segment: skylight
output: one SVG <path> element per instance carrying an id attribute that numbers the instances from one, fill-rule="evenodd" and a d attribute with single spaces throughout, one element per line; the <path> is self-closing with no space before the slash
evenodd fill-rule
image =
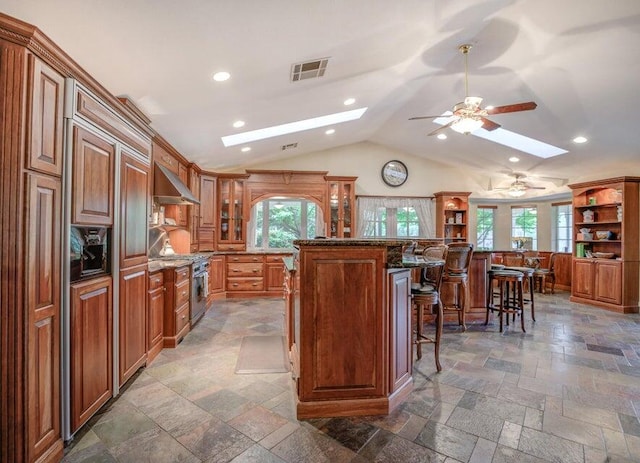
<path id="1" fill-rule="evenodd" d="M 540 141 L 500 128 L 490 131 L 481 128 L 472 132 L 471 134 L 524 152 L 542 158 L 548 158 L 567 153 L 568 151 Z M 451 112 L 445 112 L 441 117 L 434 119 L 434 122 L 440 125 L 446 125 L 450 120 Z"/>
<path id="2" fill-rule="evenodd" d="M 224 146 L 227 147 L 264 139 L 312 129 L 354 120 L 359 119 L 368 108 L 364 107 L 358 109 L 341 112 L 298 121 L 236 134 L 221 137 Z"/>

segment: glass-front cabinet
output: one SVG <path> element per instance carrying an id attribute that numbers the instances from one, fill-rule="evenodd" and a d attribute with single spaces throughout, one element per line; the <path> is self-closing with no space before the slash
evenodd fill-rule
<path id="1" fill-rule="evenodd" d="M 328 199 L 329 203 L 327 209 L 330 213 L 327 225 L 327 236 L 333 238 L 348 238 L 355 237 L 356 233 L 355 212 L 355 182 L 358 177 L 336 177 L 326 176 L 328 188 Z"/>
<path id="2" fill-rule="evenodd" d="M 237 176 L 238 175 L 231 176 L 219 175 L 217 180 L 218 192 L 218 209 L 219 213 L 218 236 L 218 250 L 244 250 L 246 245 L 246 229 L 244 205 L 244 200 L 245 184 L 247 175 Z"/>

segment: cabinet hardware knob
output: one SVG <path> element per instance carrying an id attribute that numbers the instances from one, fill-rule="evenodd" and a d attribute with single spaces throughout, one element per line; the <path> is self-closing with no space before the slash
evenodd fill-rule
<path id="1" fill-rule="evenodd" d="M 182 315 L 181 319 L 182 317 L 183 321 L 186 317 L 186 315 Z"/>

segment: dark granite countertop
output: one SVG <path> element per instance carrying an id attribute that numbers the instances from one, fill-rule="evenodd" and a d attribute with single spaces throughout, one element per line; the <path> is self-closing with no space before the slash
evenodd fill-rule
<path id="1" fill-rule="evenodd" d="M 157 272 L 165 269 L 172 268 L 178 268 L 191 265 L 192 261 L 184 259 L 165 260 L 157 259 L 153 259 L 148 262 L 148 267 L 149 273 Z"/>

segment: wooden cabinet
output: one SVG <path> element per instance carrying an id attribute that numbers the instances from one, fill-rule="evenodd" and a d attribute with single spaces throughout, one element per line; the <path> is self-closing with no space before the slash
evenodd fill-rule
<path id="1" fill-rule="evenodd" d="M 164 303 L 163 328 L 163 347 L 176 347 L 190 330 L 189 315 L 191 283 L 190 276 L 191 269 L 189 265 L 174 269 L 168 269 L 164 270 L 164 277 L 166 292 Z"/>
<path id="2" fill-rule="evenodd" d="M 244 297 L 258 295 L 253 293 L 260 293 L 264 292 L 264 260 L 262 255 L 248 255 L 239 255 L 227 256 L 226 273 L 226 282 L 227 296 L 239 295 Z"/>
<path id="3" fill-rule="evenodd" d="M 208 175 L 202 175 L 200 179 L 200 200 L 201 202 L 199 212 L 200 212 L 198 225 L 199 229 L 198 233 L 199 251 L 213 251 L 215 248 L 216 209 L 216 178 Z"/>
<path id="4" fill-rule="evenodd" d="M 158 271 L 149 275 L 147 313 L 147 332 L 146 336 L 147 342 L 147 364 L 151 362 L 158 354 L 162 350 L 163 342 L 163 322 L 164 298 L 165 292 L 163 271 Z"/>
<path id="5" fill-rule="evenodd" d="M 349 246 L 338 241 L 339 244 L 328 243 L 324 246 L 300 244 L 299 248 L 300 298 L 299 321 L 300 325 L 297 418 L 302 419 L 313 417 L 388 414 L 406 398 L 412 387 L 410 354 L 411 350 L 409 296 L 410 282 L 408 269 L 386 269 L 387 248 L 384 242 L 377 246 Z"/>
<path id="6" fill-rule="evenodd" d="M 215 255 L 210 258 L 209 277 L 209 296 L 210 300 L 215 298 L 216 296 L 224 293 L 225 287 L 225 257 L 221 255 Z"/>
<path id="7" fill-rule="evenodd" d="M 220 175 L 217 179 L 217 191 L 218 209 L 219 213 L 217 231 L 217 246 L 218 250 L 225 251 L 233 250 L 234 251 L 244 250 L 246 245 L 245 237 L 246 229 L 244 203 L 244 191 L 247 175 L 238 176 Z"/>
<path id="8" fill-rule="evenodd" d="M 573 229 L 575 242 L 573 252 L 572 301 L 588 303 L 621 313 L 637 313 L 639 309 L 640 253 L 640 177 L 619 177 L 603 180 L 569 185 L 573 193 Z"/>
<path id="9" fill-rule="evenodd" d="M 328 188 L 328 204 L 326 210 L 329 211 L 328 230 L 328 236 L 332 238 L 349 238 L 354 237 L 356 233 L 355 212 L 355 182 L 358 177 L 338 177 L 326 176 Z"/>
<path id="10" fill-rule="evenodd" d="M 148 230 L 147 232 L 149 197 L 150 193 L 149 180 L 149 165 L 140 161 L 123 150 L 121 156 L 120 181 L 120 219 L 121 223 L 120 240 L 120 268 L 126 268 L 148 262 Z"/>
<path id="11" fill-rule="evenodd" d="M 438 192 L 434 194 L 436 203 L 436 238 L 445 238 L 445 243 L 449 243 L 457 241 L 465 242 L 469 239 L 468 224 L 469 220 L 468 213 L 468 198 L 471 192 Z"/>
<path id="12" fill-rule="evenodd" d="M 27 128 L 29 132 L 29 142 L 27 149 L 28 168 L 53 175 L 58 176 L 62 175 L 63 157 L 63 109 L 65 82 L 64 77 L 33 55 L 29 55 L 28 60 L 29 69 L 30 123 Z"/>
<path id="13" fill-rule="evenodd" d="M 282 293 L 284 282 L 284 264 L 281 255 L 269 255 L 265 257 L 265 287 L 266 291 L 272 292 L 280 294 Z"/>
<path id="14" fill-rule="evenodd" d="M 25 270 L 27 334 L 27 360 L 29 365 L 26 397 L 27 409 L 31 411 L 28 422 L 28 438 L 29 448 L 35 457 L 56 448 L 60 453 L 62 449 L 60 422 L 60 324 L 61 318 L 60 295 L 60 276 L 61 256 L 60 241 L 62 189 L 60 179 L 30 172 L 27 176 L 27 199 L 26 243 L 27 257 Z"/>
<path id="15" fill-rule="evenodd" d="M 88 130 L 75 126 L 73 130 L 73 179 L 71 183 L 72 196 L 71 223 L 77 224 L 100 225 L 113 225 L 113 189 L 114 181 L 113 170 L 115 154 L 115 145 L 101 138 Z"/>
<path id="16" fill-rule="evenodd" d="M 113 389 L 112 374 L 113 369 L 112 354 L 113 333 L 112 324 L 112 286 L 111 277 L 104 277 L 71 285 L 71 313 L 70 328 L 71 340 L 70 344 L 71 354 L 71 428 L 73 433 L 83 424 L 105 403 L 111 398 Z"/>
<path id="17" fill-rule="evenodd" d="M 120 271 L 118 323 L 119 323 L 119 383 L 121 387 L 146 361 L 147 344 L 146 339 L 147 326 L 146 322 L 147 284 L 148 276 L 147 263 Z"/>

